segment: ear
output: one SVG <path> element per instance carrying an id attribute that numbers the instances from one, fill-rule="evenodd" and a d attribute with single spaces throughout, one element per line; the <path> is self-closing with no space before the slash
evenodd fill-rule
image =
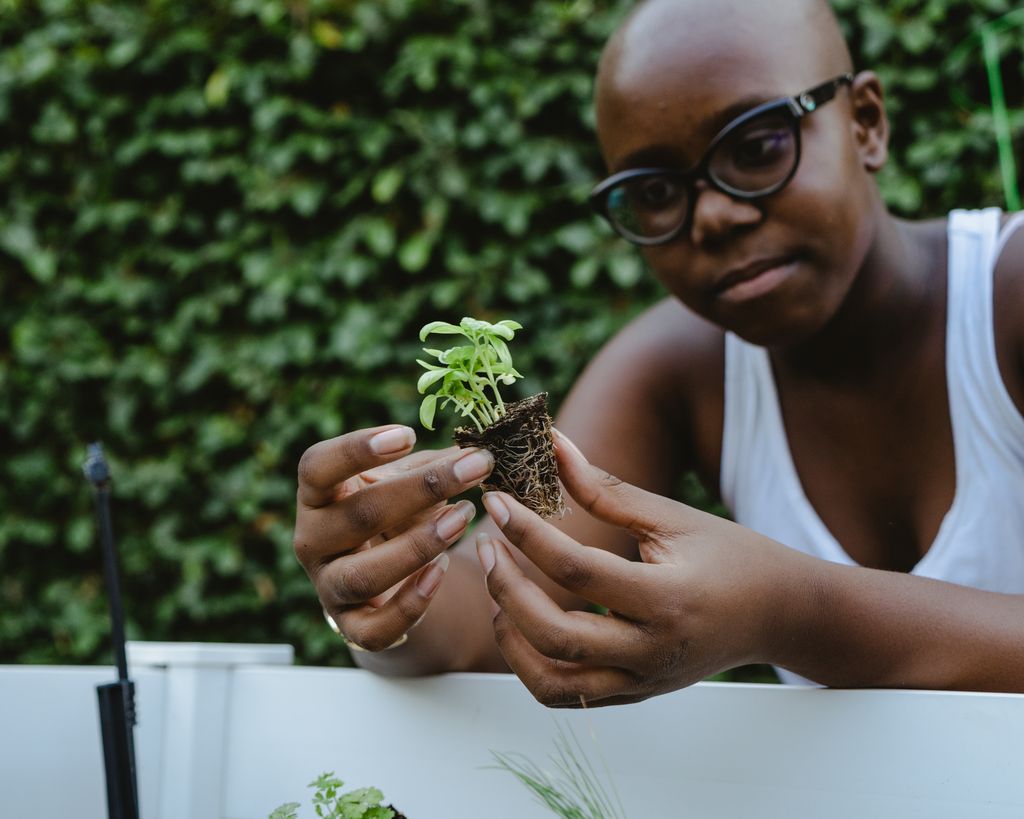
<path id="1" fill-rule="evenodd" d="M 877 172 L 885 165 L 888 155 L 889 123 L 885 106 L 882 85 L 877 75 L 871 71 L 864 71 L 856 74 L 850 88 L 852 112 L 852 125 L 855 144 L 864 168 L 871 173 Z"/>

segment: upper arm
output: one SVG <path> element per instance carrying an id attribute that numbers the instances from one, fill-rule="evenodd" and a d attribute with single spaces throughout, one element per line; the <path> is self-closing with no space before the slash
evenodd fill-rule
<path id="1" fill-rule="evenodd" d="M 1024 415 L 1024 224 L 1019 224 L 1006 242 L 997 261 L 994 276 L 994 317 L 997 361 L 1004 382 L 1018 410 Z"/>

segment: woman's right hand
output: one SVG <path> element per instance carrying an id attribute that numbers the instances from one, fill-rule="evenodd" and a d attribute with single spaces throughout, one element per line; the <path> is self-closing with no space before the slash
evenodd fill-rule
<path id="1" fill-rule="evenodd" d="M 452 448 L 411 453 L 416 437 L 411 427 L 388 425 L 353 432 L 313 445 L 303 454 L 298 467 L 297 515 L 293 542 L 295 553 L 313 583 L 325 612 L 333 619 L 346 640 L 370 651 L 383 651 L 401 640 L 424 614 L 448 567 L 445 550 L 463 534 L 476 509 L 470 501 L 448 504 L 450 498 L 481 482 L 493 469 L 493 457 L 485 450 Z"/>

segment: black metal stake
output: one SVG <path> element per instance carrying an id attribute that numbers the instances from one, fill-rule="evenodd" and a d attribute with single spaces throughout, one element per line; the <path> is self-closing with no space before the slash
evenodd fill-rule
<path id="1" fill-rule="evenodd" d="M 109 819 L 139 819 L 139 809 L 133 731 L 136 720 L 133 683 L 128 677 L 125 644 L 123 607 L 119 582 L 118 565 L 110 513 L 110 473 L 100 442 L 88 445 L 88 458 L 82 468 L 86 476 L 93 485 L 95 505 L 103 552 L 104 573 L 109 602 L 114 653 L 119 681 L 97 686 L 104 759 Z"/>

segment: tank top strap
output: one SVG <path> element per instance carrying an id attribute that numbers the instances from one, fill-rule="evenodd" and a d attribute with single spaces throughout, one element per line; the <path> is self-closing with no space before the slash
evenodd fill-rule
<path id="1" fill-rule="evenodd" d="M 994 253 L 994 260 L 998 261 L 1003 249 L 1008 241 L 1019 228 L 1024 227 L 1024 211 L 1012 215 L 1002 227 L 999 233 L 997 244 Z"/>
<path id="2" fill-rule="evenodd" d="M 971 433 L 956 443 L 959 451 L 975 450 L 984 438 L 995 437 L 1002 446 L 1011 446 L 1024 454 L 1024 422 L 1004 384 L 996 355 L 993 313 L 993 273 L 997 257 L 1009 233 L 999 231 L 1003 213 L 997 207 L 976 211 L 953 211 L 949 218 L 949 283 L 947 333 L 947 366 L 949 396 L 955 427 Z"/>

